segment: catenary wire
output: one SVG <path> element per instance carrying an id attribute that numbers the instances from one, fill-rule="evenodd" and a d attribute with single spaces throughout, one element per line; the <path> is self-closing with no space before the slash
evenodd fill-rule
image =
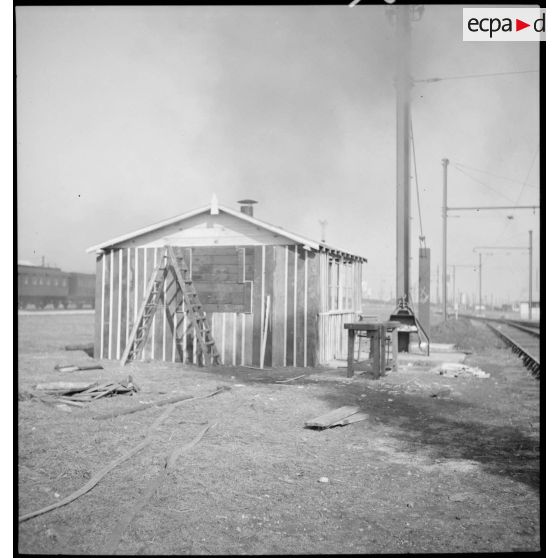
<path id="1" fill-rule="evenodd" d="M 512 75 L 532 73 L 538 73 L 540 70 L 526 70 L 522 71 L 516 71 L 504 72 L 492 73 L 474 74 L 455 76 L 450 76 L 429 78 L 423 79 L 413 80 L 414 83 L 432 83 L 441 81 L 477 78 L 490 77 L 508 75 Z"/>
<path id="2" fill-rule="evenodd" d="M 456 171 L 457 170 L 474 181 L 478 183 L 487 188 L 498 195 L 511 202 L 513 202 L 513 199 L 503 194 L 489 185 L 473 176 L 464 170 L 458 167 L 455 167 Z"/>
<path id="3" fill-rule="evenodd" d="M 519 180 L 506 177 L 499 175 L 480 169 L 461 163 L 455 161 L 451 161 L 453 166 L 458 166 L 474 171 L 489 175 L 493 177 L 523 185 L 524 181 Z M 532 188 L 536 188 L 536 186 L 529 184 L 525 186 Z"/>
<path id="4" fill-rule="evenodd" d="M 425 238 L 423 230 L 421 210 L 420 197 L 417 168 L 416 159 L 415 144 L 414 135 L 414 131 L 412 123 L 412 119 L 410 116 L 410 124 L 411 140 L 413 157 L 414 169 L 414 178 L 416 189 L 418 211 L 419 221 L 420 235 L 419 239 L 421 244 L 424 243 L 425 247 L 426 245 Z"/>

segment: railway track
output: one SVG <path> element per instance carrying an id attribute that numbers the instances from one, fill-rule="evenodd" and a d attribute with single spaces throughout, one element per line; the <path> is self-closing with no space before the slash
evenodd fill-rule
<path id="1" fill-rule="evenodd" d="M 540 378 L 540 326 L 535 322 L 523 322 L 516 320 L 511 320 L 491 318 L 486 318 L 469 315 L 462 315 L 463 318 L 473 319 L 485 322 L 487 326 L 491 330 L 511 348 L 513 353 L 518 355 L 522 360 L 525 367 L 538 379 Z"/>

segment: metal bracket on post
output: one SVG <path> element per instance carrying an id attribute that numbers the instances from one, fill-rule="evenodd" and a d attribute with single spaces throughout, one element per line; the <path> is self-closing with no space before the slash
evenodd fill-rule
<path id="1" fill-rule="evenodd" d="M 390 316 L 389 320 L 397 322 L 401 324 L 398 328 L 398 352 L 408 352 L 409 346 L 410 333 L 415 332 L 417 333 L 419 340 L 419 348 L 422 346 L 420 333 L 422 332 L 427 342 L 427 355 L 429 355 L 430 340 L 428 335 L 424 328 L 421 324 L 405 297 L 401 297 L 398 301 L 398 306 Z"/>

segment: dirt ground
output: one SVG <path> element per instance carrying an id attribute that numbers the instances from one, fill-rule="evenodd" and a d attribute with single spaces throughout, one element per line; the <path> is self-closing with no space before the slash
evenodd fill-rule
<path id="1" fill-rule="evenodd" d="M 157 430 L 151 445 L 107 474 L 94 489 L 72 503 L 19 524 L 18 548 L 21 553 L 101 554 L 118 520 L 132 510 L 140 510 L 119 541 L 118 554 L 228 554 L 489 552 L 539 549 L 539 384 L 484 326 L 461 322 L 434 327 L 434 340 L 460 342 L 475 351 L 466 361 L 490 373 L 490 378 L 442 377 L 425 368 L 404 367 L 377 381 L 360 376 L 350 380 L 338 369 L 280 369 L 269 371 L 227 367 L 203 368 L 135 362 L 124 368 L 113 362 L 103 361 L 104 370 L 61 373 L 54 370 L 56 364 L 92 362 L 85 353 L 63 351 L 66 344 L 93 341 L 93 315 L 19 316 L 19 391 L 30 390 L 37 382 L 61 380 L 109 380 L 131 374 L 142 390 L 139 394 L 102 399 L 67 412 L 32 399 L 18 402 L 19 515 L 31 512 L 62 499 L 85 484 L 98 470 L 140 442 L 165 406 L 106 420 L 91 420 L 96 414 L 180 394 L 205 395 L 224 385 L 232 388 L 214 397 L 180 404 Z M 303 422 L 342 405 L 357 405 L 370 416 L 367 421 L 321 431 L 305 429 Z M 158 490 L 141 509 L 149 482 L 162 471 L 168 452 L 193 440 L 206 425 L 214 425 L 196 446 L 181 456 Z M 303 374 L 303 378 L 282 385 L 273 382 Z"/>

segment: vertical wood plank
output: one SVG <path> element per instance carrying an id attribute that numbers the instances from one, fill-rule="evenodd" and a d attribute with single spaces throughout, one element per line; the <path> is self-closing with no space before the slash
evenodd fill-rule
<path id="1" fill-rule="evenodd" d="M 243 329 L 244 333 L 244 356 L 243 354 L 244 361 L 244 365 L 249 366 L 259 365 L 259 361 L 257 362 L 253 360 L 253 355 L 254 327 L 254 312 L 249 314 L 243 314 L 244 321 L 244 325 Z"/>
<path id="2" fill-rule="evenodd" d="M 294 366 L 294 349 L 295 345 L 294 340 L 294 332 L 295 308 L 294 304 L 295 296 L 295 282 L 294 284 L 296 256 L 295 246 L 288 246 L 289 253 L 287 263 L 288 267 L 287 300 L 288 298 L 287 314 L 287 325 L 286 348 L 286 366 Z"/>
<path id="3" fill-rule="evenodd" d="M 174 335 L 173 335 L 171 347 L 171 360 L 172 362 L 176 362 L 177 358 L 176 353 L 176 339 Z M 173 323 L 172 332 L 177 332 L 177 316 L 176 311 L 172 316 Z"/>
<path id="4" fill-rule="evenodd" d="M 237 366 L 241 365 L 243 344 L 242 329 L 242 318 L 243 314 L 239 313 L 236 313 L 235 316 L 236 340 L 235 347 L 235 358 L 234 365 Z"/>
<path id="5" fill-rule="evenodd" d="M 296 297 L 297 302 L 296 311 L 296 323 L 296 365 L 300 367 L 304 365 L 304 300 L 305 296 L 304 289 L 305 284 L 304 269 L 304 255 L 305 251 L 302 247 L 298 247 L 297 268 L 297 274 Z"/>
<path id="6" fill-rule="evenodd" d="M 145 298 L 147 289 L 147 283 L 148 261 L 148 249 L 143 247 L 143 264 L 142 266 L 143 276 L 141 293 L 141 297 L 142 301 Z M 149 338 L 148 338 L 143 346 L 142 351 L 142 355 L 141 359 L 145 362 L 147 355 L 147 349 Z"/>
<path id="7" fill-rule="evenodd" d="M 264 266 L 264 246 L 256 247 L 254 255 L 254 272 L 253 295 L 253 309 L 252 332 L 252 347 L 251 360 L 253 364 L 259 366 L 260 360 L 260 351 L 263 323 L 263 306 L 264 302 L 263 291 L 263 283 L 262 285 Z"/>
<path id="8" fill-rule="evenodd" d="M 104 280 L 103 278 L 104 291 L 103 302 L 104 300 L 103 327 L 103 352 L 104 358 L 109 358 L 108 348 L 110 336 L 110 253 L 104 253 L 103 259 L 104 261 Z"/>
<path id="9" fill-rule="evenodd" d="M 223 357 L 222 361 L 224 364 L 229 362 L 228 359 L 228 354 L 226 341 L 227 339 L 227 313 L 220 313 L 221 323 L 221 353 Z"/>
<path id="10" fill-rule="evenodd" d="M 296 245 L 294 255 L 294 271 L 293 282 L 294 286 L 293 293 L 293 366 L 297 366 L 298 361 L 297 357 L 298 349 L 297 337 L 298 307 L 298 272 L 299 262 L 298 245 Z"/>
<path id="11" fill-rule="evenodd" d="M 308 329 L 307 331 L 308 305 L 308 251 L 304 249 L 304 287 L 303 285 L 304 293 L 303 316 L 303 328 L 304 332 L 303 337 L 303 364 L 305 368 L 307 365 L 307 351 Z"/>
<path id="12" fill-rule="evenodd" d="M 288 261 L 289 251 L 288 246 L 284 246 L 284 297 L 283 320 L 283 327 L 284 331 L 283 336 L 283 366 L 287 366 L 287 331 L 288 309 Z"/>
<path id="13" fill-rule="evenodd" d="M 108 350 L 108 354 L 107 358 L 112 359 L 112 345 L 113 329 L 112 325 L 113 317 L 113 282 L 114 254 L 114 250 L 110 250 L 110 264 L 109 287 L 109 325 Z"/>
<path id="14" fill-rule="evenodd" d="M 131 316 L 130 315 L 131 303 L 130 298 L 133 291 L 133 276 L 131 273 L 132 266 L 131 257 L 131 250 L 129 247 L 127 250 L 127 262 L 126 275 L 127 279 L 125 284 L 126 292 L 126 309 L 125 330 L 124 348 L 128 341 L 129 337 L 129 333 L 132 326 L 130 323 Z"/>
<path id="15" fill-rule="evenodd" d="M 245 365 L 245 350 L 246 328 L 246 318 L 245 313 L 241 314 L 242 318 L 241 331 L 241 348 L 240 363 L 241 365 Z"/>
<path id="16" fill-rule="evenodd" d="M 167 325 L 167 307 L 168 301 L 167 296 L 167 292 L 169 281 L 169 277 L 165 273 L 163 281 L 163 292 L 161 318 L 161 360 L 167 361 L 166 355 L 167 341 L 166 343 Z"/>
<path id="17" fill-rule="evenodd" d="M 308 366 L 313 367 L 317 366 L 319 362 L 319 355 L 321 339 L 320 328 L 320 319 L 319 314 L 321 310 L 322 301 L 321 296 L 322 295 L 323 281 L 319 281 L 323 278 L 322 272 L 323 266 L 323 260 L 322 255 L 311 251 L 308 255 L 308 271 L 307 275 L 308 279 L 307 294 L 307 360 Z"/>
<path id="18" fill-rule="evenodd" d="M 128 249 L 121 249 L 119 256 L 119 271 L 120 275 L 119 280 L 119 314 L 120 318 L 119 329 L 119 338 L 117 344 L 118 351 L 117 354 L 117 358 L 120 358 L 125 348 L 126 342 L 127 325 L 128 287 L 129 280 L 127 271 L 128 271 Z"/>
<path id="19" fill-rule="evenodd" d="M 237 363 L 237 315 L 235 312 L 232 316 L 233 323 L 232 327 L 233 331 L 232 336 L 232 364 L 234 367 Z"/>
<path id="20" fill-rule="evenodd" d="M 266 282 L 264 290 L 266 302 L 269 295 L 270 299 L 270 306 L 268 320 L 268 326 L 264 358 L 264 366 L 268 367 L 272 366 L 272 359 L 274 340 L 274 331 L 272 325 L 272 316 L 274 309 L 274 279 L 276 263 L 275 262 L 275 246 L 265 246 L 265 282 Z"/>
<path id="21" fill-rule="evenodd" d="M 160 323 L 160 317 L 161 309 L 157 307 L 157 311 L 155 312 L 155 316 L 153 316 L 153 323 L 151 327 L 151 360 L 155 360 L 155 348 L 157 345 Z M 153 253 L 151 261 L 151 267 L 148 272 L 148 280 L 151 276 L 151 275 L 157 266 L 158 251 L 157 248 L 153 248 Z"/>
<path id="22" fill-rule="evenodd" d="M 120 359 L 120 353 L 122 316 L 123 302 L 122 298 L 123 276 L 123 249 L 118 249 L 118 273 L 117 286 L 118 299 L 116 307 L 117 313 L 117 320 L 116 325 L 117 329 L 116 334 L 116 350 L 115 355 L 116 359 Z"/>
<path id="23" fill-rule="evenodd" d="M 272 347 L 272 367 L 278 367 L 285 366 L 285 328 L 286 324 L 285 315 L 286 286 L 285 277 L 285 247 L 281 246 L 274 246 L 275 271 L 272 275 L 273 293 L 271 323 L 271 329 L 273 342 Z"/>
<path id="24" fill-rule="evenodd" d="M 132 313 L 132 326 L 136 319 L 137 319 L 138 299 L 139 272 L 140 266 L 138 250 L 137 246 L 134 250 L 134 256 L 133 260 L 134 264 L 134 287 Z"/>
<path id="25" fill-rule="evenodd" d="M 182 324 L 182 337 L 183 341 L 182 344 L 183 348 L 182 361 L 184 365 L 188 362 L 193 363 L 193 358 L 189 352 L 188 333 L 188 320 L 185 311 L 186 307 L 183 299 L 182 302 L 181 307 L 183 319 Z"/>
<path id="26" fill-rule="evenodd" d="M 103 301 L 104 281 L 104 275 L 103 254 L 96 254 L 96 268 L 95 291 L 95 326 L 94 349 L 94 358 L 98 359 L 102 358 L 103 322 L 104 300 Z"/>

